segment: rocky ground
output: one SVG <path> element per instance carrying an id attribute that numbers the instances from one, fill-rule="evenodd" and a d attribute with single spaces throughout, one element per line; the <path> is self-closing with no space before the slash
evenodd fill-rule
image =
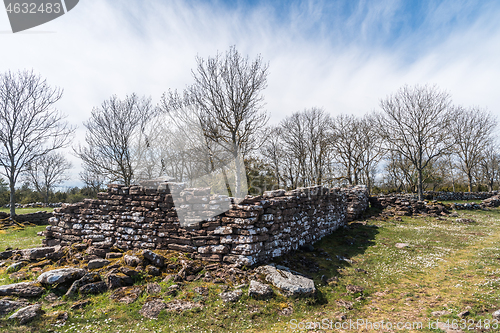
<path id="1" fill-rule="evenodd" d="M 91 303 L 85 297 L 111 291 L 110 298 L 118 303 L 129 304 L 135 302 L 144 293 L 152 297 L 147 298 L 139 312 L 145 318 L 157 318 L 160 311 L 181 311 L 197 308 L 203 308 L 203 296 L 208 294 L 208 289 L 203 287 L 195 288 L 195 292 L 201 296 L 198 302 L 175 299 L 166 303 L 159 296 L 161 288 L 158 282 L 175 282 L 166 289 L 166 294 L 174 296 L 190 282 L 202 281 L 221 285 L 223 292 L 218 296 L 225 302 L 237 302 L 243 294 L 242 288 L 248 287 L 248 296 L 258 299 L 265 299 L 273 296 L 274 292 L 270 285 L 276 286 L 286 297 L 306 297 L 315 295 L 316 290 L 313 280 L 284 266 L 266 265 L 250 269 L 233 265 L 223 265 L 194 260 L 181 253 L 173 251 L 156 251 L 146 250 L 123 252 L 118 249 L 104 250 L 81 243 L 66 247 L 59 246 L 34 248 L 22 250 L 8 250 L 0 253 L 1 261 L 0 265 L 15 283 L 0 286 L 0 315 L 4 316 L 16 310 L 8 319 L 23 325 L 42 316 L 56 317 L 59 322 L 64 322 L 68 317 L 68 313 L 57 311 L 48 314 L 42 308 L 42 304 L 50 308 L 66 303 L 71 303 L 71 309 L 83 308 Z M 33 281 L 25 282 L 35 277 Z"/>

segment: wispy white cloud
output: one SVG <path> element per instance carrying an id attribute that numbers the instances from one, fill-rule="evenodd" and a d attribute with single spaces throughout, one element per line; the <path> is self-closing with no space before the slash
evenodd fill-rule
<path id="1" fill-rule="evenodd" d="M 483 106 L 500 116 L 500 101 L 498 97 L 500 70 L 500 39 L 499 6 L 492 2 L 448 1 L 434 2 L 412 9 L 404 0 L 355 2 L 307 1 L 276 7 L 265 1 L 255 7 L 244 3 L 230 7 L 218 2 L 186 1 L 113 1 L 82 1 L 69 14 L 33 30 L 56 32 L 43 34 L 1 34 L 0 71 L 34 68 L 52 84 L 65 88 L 65 94 L 58 107 L 66 113 L 70 122 L 79 126 L 76 140 L 82 141 L 84 134 L 82 124 L 90 115 L 91 109 L 113 94 L 121 96 L 134 92 L 152 96 L 155 102 L 168 89 L 182 89 L 191 82 L 191 70 L 196 66 L 195 55 L 205 57 L 227 50 L 230 45 L 236 45 L 239 51 L 252 57 L 260 53 L 271 66 L 265 97 L 272 122 L 277 122 L 290 113 L 312 106 L 324 107 L 331 114 L 346 113 L 362 114 L 378 107 L 379 100 L 404 84 L 435 84 L 449 91 L 457 103 Z M 0 10 L 0 31 L 10 30 L 5 12 Z M 77 179 L 77 167 L 72 178 Z M 73 165 L 80 162 L 73 158 Z"/>

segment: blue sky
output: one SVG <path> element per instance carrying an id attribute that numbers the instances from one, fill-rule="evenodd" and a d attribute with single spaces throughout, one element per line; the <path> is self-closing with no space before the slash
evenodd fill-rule
<path id="1" fill-rule="evenodd" d="M 269 64 L 268 87 L 265 92 L 266 110 L 271 114 L 271 123 L 276 123 L 293 112 L 312 107 L 321 107 L 333 115 L 343 113 L 362 114 L 378 108 L 379 100 L 405 84 L 435 84 L 451 93 L 454 103 L 468 106 L 477 105 L 500 116 L 500 1 L 399 1 L 395 0 L 379 1 L 238 1 L 82 0 L 73 10 L 56 20 L 22 33 L 11 34 L 6 12 L 0 9 L 0 71 L 32 68 L 46 78 L 50 84 L 64 88 L 64 97 L 56 106 L 68 115 L 68 120 L 79 128 L 73 143 L 82 142 L 84 134 L 82 124 L 90 115 L 91 110 L 113 94 L 124 96 L 133 92 L 151 96 L 156 103 L 164 91 L 183 88 L 192 82 L 191 69 L 196 66 L 195 55 L 206 57 L 226 50 L 232 45 L 251 58 L 260 53 Z M 75 166 L 70 184 L 78 184 L 79 161 L 67 151 Z"/>

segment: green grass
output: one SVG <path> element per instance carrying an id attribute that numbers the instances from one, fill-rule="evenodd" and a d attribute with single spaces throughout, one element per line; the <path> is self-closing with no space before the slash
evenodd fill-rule
<path id="1" fill-rule="evenodd" d="M 464 224 L 457 222 L 455 218 L 403 217 L 402 221 L 370 219 L 364 222 L 355 222 L 316 243 L 314 252 L 298 252 L 279 258 L 274 261 L 312 276 L 318 289 L 318 297 L 314 299 L 290 299 L 277 295 L 269 301 L 251 299 L 246 294 L 249 288 L 244 288 L 244 296 L 236 303 L 226 304 L 219 299 L 220 285 L 202 282 L 186 283 L 175 299 L 202 300 L 192 290 L 197 286 L 209 287 L 210 292 L 201 311 L 186 311 L 182 313 L 162 312 L 157 320 L 144 319 L 138 312 L 149 296 L 145 293 L 132 305 L 120 305 L 109 299 L 110 292 L 90 297 L 93 304 L 81 310 L 69 310 L 72 301 L 53 308 L 43 301 L 46 316 L 23 328 L 0 319 L 0 331 L 17 332 L 33 331 L 40 332 L 222 332 L 248 332 L 291 331 L 291 322 L 316 322 L 326 319 L 335 321 L 340 315 L 346 315 L 346 321 L 364 319 L 373 322 L 422 322 L 424 328 L 418 332 L 440 332 L 428 328 L 429 322 L 455 320 L 460 324 L 459 313 L 469 308 L 469 323 L 493 319 L 491 313 L 500 308 L 500 209 L 487 211 L 458 211 L 459 216 L 476 220 L 478 223 Z M 12 242 L 32 237 L 44 227 L 33 227 L 21 232 L 0 235 L 0 247 Z M 55 311 L 68 311 L 70 318 L 62 327 L 56 326 Z M 350 294 L 345 287 L 350 284 L 365 288 L 364 293 Z M 338 276 L 337 284 L 326 285 L 321 279 L 323 275 L 328 278 Z M 0 270 L 0 280 L 3 285 L 12 282 L 8 274 Z M 353 310 L 348 310 L 336 303 L 340 300 L 353 302 Z M 430 312 L 446 309 L 450 314 L 442 317 L 433 317 Z M 291 316 L 280 315 L 279 311 L 287 307 L 294 308 Z M 395 243 L 408 243 L 408 247 L 402 249 L 395 247 Z M 174 299 L 161 293 L 160 296 L 166 301 Z M 171 283 L 160 282 L 164 291 Z M 417 332 L 408 328 L 397 332 Z M 141 282 L 162 280 L 158 277 Z M 339 260 L 338 255 L 351 260 Z M 489 329 L 485 332 L 499 331 Z"/>
<path id="2" fill-rule="evenodd" d="M 16 214 L 20 215 L 21 214 L 36 213 L 34 212 L 43 211 L 51 212 L 55 209 L 54 208 L 48 207 L 42 207 L 40 208 L 17 208 L 16 210 Z M 0 208 L 0 212 L 3 212 L 10 213 L 10 208 L 2 207 Z"/>
<path id="3" fill-rule="evenodd" d="M 0 230 L 0 251 L 4 251 L 8 247 L 13 248 L 13 249 L 17 248 L 21 249 L 34 247 L 41 246 L 41 242 L 43 238 L 37 235 L 37 232 L 45 230 L 45 226 L 30 226 L 23 229 L 13 229 Z"/>

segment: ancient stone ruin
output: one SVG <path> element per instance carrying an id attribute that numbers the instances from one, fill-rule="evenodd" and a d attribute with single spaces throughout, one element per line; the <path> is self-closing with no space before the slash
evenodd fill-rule
<path id="1" fill-rule="evenodd" d="M 252 265 L 294 250 L 307 243 L 314 243 L 343 225 L 347 220 L 357 218 L 368 206 L 368 196 L 365 188 L 361 186 L 344 189 L 331 189 L 320 186 L 296 189 L 291 191 L 279 190 L 266 192 L 261 196 L 248 196 L 244 199 L 236 199 L 210 194 L 210 190 L 185 188 L 184 184 L 167 182 L 155 188 L 136 186 L 127 187 L 114 184 L 108 186 L 108 191 L 98 195 L 98 199 L 87 199 L 80 203 L 64 205 L 60 208 L 56 208 L 45 233 L 44 245 L 50 246 L 86 242 L 94 247 L 106 249 L 114 247 L 122 249 L 167 249 L 190 253 L 192 258 L 208 261 Z M 187 226 L 180 222 L 178 208 L 185 220 L 193 216 L 209 216 L 223 204 L 229 209 L 221 214 Z M 178 199 L 174 207 L 173 195 L 182 199 L 180 207 Z"/>
<path id="2" fill-rule="evenodd" d="M 10 221 L 10 214 L 4 212 L 0 212 L 0 226 L 1 228 L 13 226 L 19 223 L 22 224 L 26 224 L 47 225 L 48 221 L 53 215 L 52 213 L 45 211 L 39 211 L 39 212 L 24 214 L 15 216 L 15 221 Z"/>

